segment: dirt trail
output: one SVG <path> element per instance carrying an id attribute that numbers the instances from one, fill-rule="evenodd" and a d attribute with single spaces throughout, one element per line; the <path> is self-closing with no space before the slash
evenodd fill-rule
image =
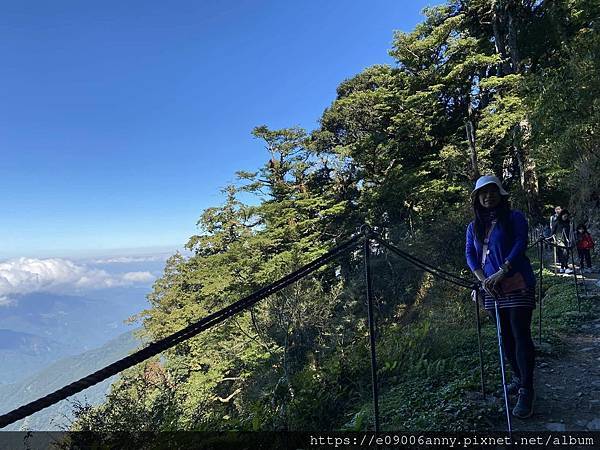
<path id="1" fill-rule="evenodd" d="M 519 431 L 528 431 L 549 430 L 553 431 L 600 430 L 600 315 L 596 315 L 593 319 L 582 324 L 576 333 L 563 337 L 566 350 L 559 358 L 541 355 L 536 358 L 535 386 L 536 392 L 536 400 L 534 404 L 534 415 L 525 421 L 513 417 L 513 429 Z M 597 284 L 598 274 L 588 275 L 586 273 L 588 293 L 600 294 L 600 288 Z M 598 311 L 600 311 L 600 298 L 596 297 L 598 304 Z M 517 398 L 512 398 L 511 403 L 513 407 Z"/>

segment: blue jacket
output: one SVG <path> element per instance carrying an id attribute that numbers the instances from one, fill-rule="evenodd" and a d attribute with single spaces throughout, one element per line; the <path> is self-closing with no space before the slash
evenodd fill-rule
<path id="1" fill-rule="evenodd" d="M 512 238 L 502 227 L 499 222 L 493 229 L 489 240 L 488 253 L 483 271 L 486 277 L 490 276 L 499 270 L 501 265 L 508 260 L 512 268 L 506 276 L 511 276 L 517 272 L 521 273 L 528 287 L 534 287 L 536 283 L 535 276 L 529 260 L 525 253 L 528 241 L 528 224 L 524 214 L 519 211 L 511 210 L 509 220 L 512 231 Z M 483 244 L 476 239 L 473 221 L 467 226 L 466 239 L 466 258 L 469 268 L 473 271 L 481 268 Z"/>

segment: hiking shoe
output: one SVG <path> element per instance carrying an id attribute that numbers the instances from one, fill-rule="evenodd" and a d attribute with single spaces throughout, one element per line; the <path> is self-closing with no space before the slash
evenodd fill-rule
<path id="1" fill-rule="evenodd" d="M 565 273 L 565 269 L 561 268 L 560 270 L 559 268 L 559 273 L 561 273 L 561 274 Z"/>
<path id="2" fill-rule="evenodd" d="M 569 268 L 567 268 L 566 270 L 565 268 L 565 273 L 568 274 L 572 274 L 573 272 L 573 270 Z"/>
<path id="3" fill-rule="evenodd" d="M 518 377 L 513 376 L 510 383 L 508 384 L 507 385 L 507 393 L 510 395 L 516 395 L 521 387 L 520 380 Z"/>
<path id="4" fill-rule="evenodd" d="M 533 414 L 533 403 L 535 395 L 533 389 L 520 388 L 518 391 L 518 398 L 517 403 L 512 412 L 513 415 L 518 418 L 523 419 L 531 417 Z"/>

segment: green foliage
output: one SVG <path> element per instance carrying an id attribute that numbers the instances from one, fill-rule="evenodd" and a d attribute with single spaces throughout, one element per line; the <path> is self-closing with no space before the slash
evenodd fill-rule
<path id="1" fill-rule="evenodd" d="M 469 195 L 474 177 L 481 173 L 497 173 L 511 190 L 513 204 L 535 216 L 541 204 L 563 203 L 568 192 L 577 192 L 576 202 L 583 209 L 598 192 L 599 57 L 598 4 L 592 0 L 541 2 L 450 0 L 447 4 L 426 9 L 425 20 L 410 33 L 396 32 L 391 53 L 397 64 L 372 66 L 338 85 L 337 97 L 321 116 L 319 128 L 308 132 L 297 127 L 273 130 L 262 124 L 252 134 L 264 143 L 268 156 L 262 168 L 237 171 L 237 181 L 224 190 L 224 204 L 203 210 L 197 224 L 200 231 L 186 243 L 193 256 L 172 255 L 149 297 L 151 308 L 138 314 L 148 340 L 164 337 L 293 271 L 348 238 L 365 221 L 400 247 L 437 265 L 468 277 L 464 262 L 464 228 L 471 218 Z M 74 428 L 133 429 L 239 430 L 344 428 L 358 430 L 369 426 L 370 373 L 362 265 L 358 254 L 354 251 L 219 326 L 177 345 L 156 362 L 150 384 L 146 369 L 128 371 L 101 408 L 84 410 Z M 498 406 L 464 398 L 477 389 L 479 371 L 473 308 L 463 292 L 452 289 L 374 246 L 372 262 L 378 324 L 379 373 L 383 389 L 382 406 L 386 429 L 467 430 L 485 426 L 499 413 Z M 559 349 L 560 336 L 588 316 L 589 305 L 584 301 L 582 315 L 571 313 L 573 291 L 561 282 L 548 277 L 545 310 L 548 326 L 546 340 Z M 488 386 L 497 385 L 495 334 L 491 321 L 484 319 L 484 355 Z"/>
<path id="2" fill-rule="evenodd" d="M 479 393 L 479 364 L 476 333 L 471 310 L 461 312 L 453 303 L 446 307 L 437 305 L 418 320 L 404 327 L 388 327 L 389 334 L 382 336 L 378 348 L 378 355 L 382 366 L 379 372 L 383 388 L 380 395 L 382 426 L 384 430 L 436 431 L 471 431 L 475 429 L 489 429 L 490 425 L 500 422 L 504 413 L 501 399 L 483 403 Z M 554 276 L 547 272 L 544 277 L 545 286 L 543 342 L 538 351 L 558 357 L 563 348 L 563 335 L 578 332 L 580 325 L 597 314 L 598 308 L 593 301 L 582 300 L 581 307 L 582 312 L 578 313 L 573 280 Z M 482 333 L 484 362 L 487 391 L 496 391 L 501 384 L 498 362 L 495 324 L 484 313 Z M 371 403 L 366 402 L 348 416 L 352 418 L 345 425 L 345 429 L 364 430 L 373 424 L 364 422 L 372 417 Z M 451 310 L 454 314 L 454 322 L 447 321 Z M 537 318 L 534 314 L 532 329 L 536 330 Z"/>
<path id="3" fill-rule="evenodd" d="M 528 80 L 529 102 L 533 111 L 532 120 L 534 126 L 535 150 L 540 162 L 540 169 L 546 176 L 549 192 L 557 191 L 565 198 L 569 195 L 571 199 L 569 206 L 588 215 L 589 199 L 596 200 L 600 187 L 597 174 L 600 169 L 599 151 L 600 121 L 600 82 L 597 75 L 600 70 L 600 41 L 597 18 L 600 13 L 598 2 L 588 1 L 573 1 L 565 12 L 566 18 L 559 28 L 564 38 L 551 59 L 552 64 L 540 71 Z"/>

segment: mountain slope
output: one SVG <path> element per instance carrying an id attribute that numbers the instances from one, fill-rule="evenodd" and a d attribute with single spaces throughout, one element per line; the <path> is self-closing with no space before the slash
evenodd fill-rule
<path id="1" fill-rule="evenodd" d="M 148 289 L 127 287 L 108 290 L 100 290 L 84 295 L 69 295 L 50 293 L 33 293 L 14 297 L 12 305 L 0 307 L 0 384 L 19 383 L 48 365 L 65 357 L 78 355 L 91 349 L 98 348 L 131 328 L 124 321 L 147 306 L 145 296 Z"/>
<path id="2" fill-rule="evenodd" d="M 95 371 L 125 356 L 141 344 L 133 335 L 133 331 L 129 331 L 108 342 L 102 347 L 88 351 L 79 355 L 65 358 L 58 361 L 20 383 L 9 385 L 0 385 L 0 412 L 4 413 L 47 394 Z M 71 402 L 76 399 L 93 404 L 98 404 L 102 402 L 111 384 L 117 377 L 113 377 L 74 396 L 7 427 L 3 430 L 17 430 L 24 428 L 35 430 L 59 430 L 67 426 L 71 417 Z"/>

